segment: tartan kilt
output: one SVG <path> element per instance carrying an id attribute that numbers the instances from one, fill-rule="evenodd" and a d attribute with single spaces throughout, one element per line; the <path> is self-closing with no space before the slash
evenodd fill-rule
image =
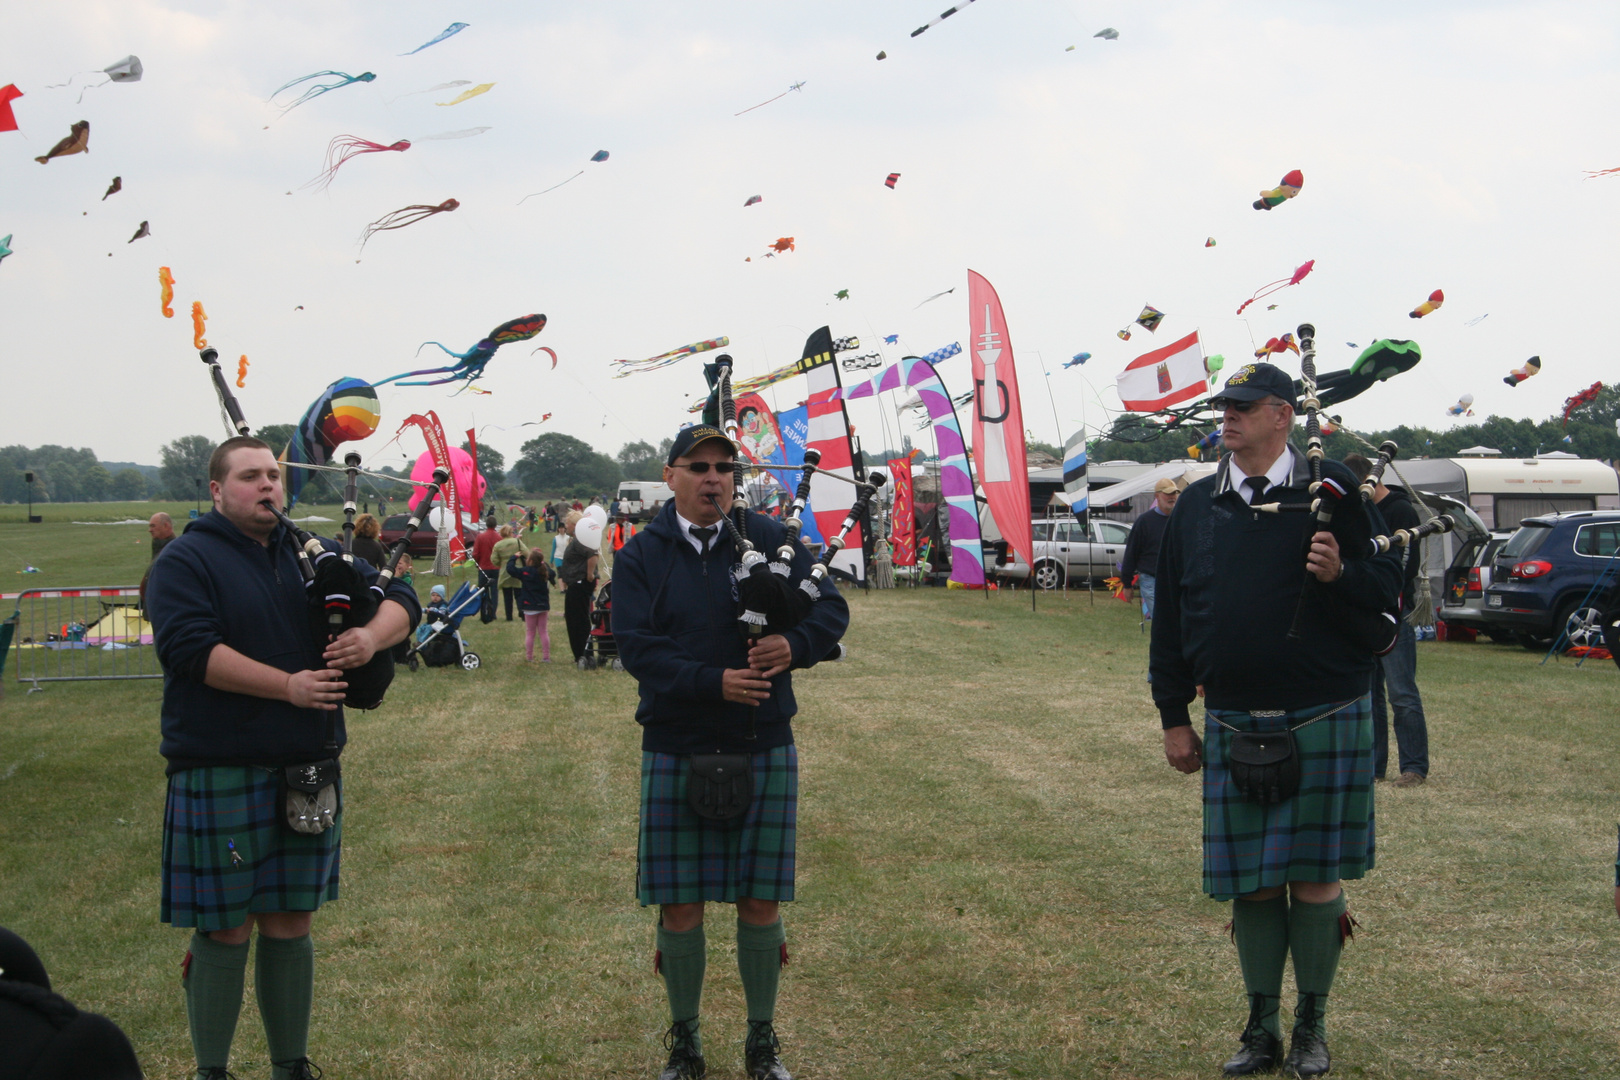
<path id="1" fill-rule="evenodd" d="M 1278 731 L 1319 714 L 1327 705 L 1291 711 L 1280 717 L 1256 717 L 1238 710 L 1209 710 L 1206 720 L 1204 754 L 1203 887 L 1216 900 L 1229 900 L 1291 881 L 1327 882 L 1360 878 L 1375 865 L 1372 735 L 1370 695 L 1364 695 L 1337 712 L 1295 732 L 1302 776 L 1298 794 L 1280 805 L 1263 807 L 1245 800 L 1233 784 L 1225 755 L 1232 733 L 1209 721 L 1209 715 L 1241 731 Z"/>
<path id="2" fill-rule="evenodd" d="M 754 799 L 739 824 L 715 824 L 699 818 L 687 804 L 687 756 L 644 751 L 642 759 L 637 879 L 638 902 L 642 905 L 712 901 L 733 903 L 740 897 L 783 902 L 794 900 L 797 781 L 796 748 L 789 745 L 751 754 Z"/>
<path id="3" fill-rule="evenodd" d="M 242 926 L 249 913 L 313 911 L 338 896 L 343 784 L 338 780 L 339 809 L 336 826 L 315 837 L 293 833 L 282 824 L 279 772 L 256 766 L 213 766 L 183 770 L 169 777 L 164 820 L 161 920 L 177 927 L 193 927 L 205 932 Z M 233 862 L 231 845 L 241 860 Z"/>

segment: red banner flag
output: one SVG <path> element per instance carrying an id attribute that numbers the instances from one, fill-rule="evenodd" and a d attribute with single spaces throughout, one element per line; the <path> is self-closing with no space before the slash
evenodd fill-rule
<path id="1" fill-rule="evenodd" d="M 482 516 L 481 500 L 477 478 L 481 473 L 478 464 L 478 454 L 475 429 L 468 429 L 466 433 L 473 463 L 473 469 L 474 481 L 472 485 L 472 489 L 468 494 L 468 505 L 470 517 L 475 521 L 480 520 Z"/>
<path id="2" fill-rule="evenodd" d="M 971 347 L 974 384 L 974 408 L 972 428 L 974 463 L 992 514 L 1001 534 L 1029 566 L 1034 564 L 1025 435 L 1014 358 L 999 297 L 985 277 L 968 270 L 969 326 L 975 344 Z"/>
<path id="3" fill-rule="evenodd" d="M 915 540 L 915 515 L 913 505 L 913 490 L 911 470 L 911 457 L 891 459 L 887 462 L 894 494 L 892 516 L 892 530 L 889 540 L 891 546 L 892 562 L 893 566 L 915 566 L 917 559 Z"/>
<path id="4" fill-rule="evenodd" d="M 442 492 L 444 519 L 450 523 L 454 531 L 450 538 L 450 551 L 453 562 L 464 560 L 466 553 L 454 468 L 449 453 L 449 448 L 439 419 L 432 410 L 425 415 L 414 414 L 406 418 L 398 431 L 403 432 L 405 428 L 414 425 L 421 430 L 436 466 L 445 470 L 451 477 Z"/>

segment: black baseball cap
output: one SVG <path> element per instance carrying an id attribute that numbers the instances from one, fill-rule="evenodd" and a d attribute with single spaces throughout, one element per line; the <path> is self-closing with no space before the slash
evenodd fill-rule
<path id="1" fill-rule="evenodd" d="M 718 429 L 710 425 L 694 425 L 680 430 L 673 441 L 666 464 L 673 466 L 677 459 L 688 455 L 698 444 L 712 439 L 721 441 L 731 453 L 732 458 L 736 456 L 736 445 Z"/>
<path id="2" fill-rule="evenodd" d="M 1220 410 L 1224 401 L 1251 402 L 1275 396 L 1298 410 L 1293 379 L 1279 367 L 1269 363 L 1250 363 L 1240 367 L 1230 376 L 1222 390 L 1211 399 L 1211 406 Z"/>

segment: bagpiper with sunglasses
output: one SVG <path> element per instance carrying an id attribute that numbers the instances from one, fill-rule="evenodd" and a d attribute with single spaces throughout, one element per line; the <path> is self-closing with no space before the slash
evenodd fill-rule
<path id="1" fill-rule="evenodd" d="M 1232 929 L 1250 1008 L 1238 1053 L 1223 1066 L 1228 1076 L 1284 1069 L 1291 1075 L 1314 1077 L 1329 1072 L 1324 1017 L 1343 942 L 1352 929 L 1341 881 L 1361 878 L 1375 863 L 1369 687 L 1376 646 L 1353 629 L 1395 602 L 1400 585 L 1400 561 L 1389 553 L 1361 558 L 1382 526 L 1375 509 L 1355 497 L 1356 481 L 1340 462 L 1321 463 L 1320 439 L 1310 423 L 1305 454 L 1288 443 L 1297 407 L 1294 380 L 1273 364 L 1255 363 L 1237 369 L 1211 404 L 1224 415 L 1223 444 L 1227 450 L 1214 475 L 1195 482 L 1182 494 L 1167 524 L 1157 567 L 1158 606 L 1152 626 L 1150 672 L 1168 763 L 1185 774 L 1203 770 L 1203 887 L 1213 899 L 1233 902 Z M 1279 1013 L 1284 967 L 1292 954 L 1298 993 L 1290 1049 L 1283 1061 Z M 1316 496 L 1313 476 L 1322 480 L 1322 494 L 1350 493 L 1325 525 L 1310 508 Z M 1206 736 L 1202 742 L 1191 725 L 1189 705 L 1203 694 Z"/>
<path id="2" fill-rule="evenodd" d="M 684 428 L 674 439 L 663 476 L 675 496 L 623 549 L 615 565 L 612 628 L 622 662 L 640 684 L 636 721 L 643 726 L 637 889 L 641 906 L 660 905 L 654 966 L 664 977 L 672 1022 L 664 1040 L 670 1056 L 659 1080 L 685 1080 L 705 1075 L 698 1013 L 706 967 L 705 902 L 735 904 L 738 964 L 747 1008 L 745 1065 L 752 1080 L 792 1080 L 779 1060 L 774 1021 L 780 970 L 788 955 L 778 905 L 794 899 L 797 759 L 790 722 L 797 709 L 789 670 L 811 666 L 833 650 L 848 624 L 848 606 L 828 579 L 804 619 L 788 630 L 760 635 L 750 645 L 738 627 L 738 587 L 732 571 L 740 556 L 722 518 L 733 500 L 736 445 L 714 426 Z M 748 536 L 760 550 L 776 551 L 787 539 L 783 524 L 762 515 L 747 515 Z M 795 587 L 810 576 L 812 559 L 795 539 L 789 577 Z"/>

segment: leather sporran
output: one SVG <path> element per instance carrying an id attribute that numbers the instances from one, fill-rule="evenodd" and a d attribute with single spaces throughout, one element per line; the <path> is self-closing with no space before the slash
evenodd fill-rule
<path id="1" fill-rule="evenodd" d="M 322 761 L 284 766 L 282 770 L 283 804 L 283 821 L 290 831 L 305 835 L 318 835 L 335 826 L 340 803 L 337 787 L 340 771 L 338 759 L 327 759 Z"/>
<path id="2" fill-rule="evenodd" d="M 740 819 L 751 806 L 753 794 L 751 759 L 749 754 L 703 754 L 689 756 L 687 803 L 698 817 L 708 822 L 727 823 Z"/>
<path id="3" fill-rule="evenodd" d="M 1301 780 L 1301 767 L 1297 745 L 1292 728 L 1273 732 L 1234 732 L 1228 741 L 1227 758 L 1229 772 L 1236 787 L 1247 800 L 1262 806 L 1276 805 L 1291 799 L 1298 791 Z"/>

